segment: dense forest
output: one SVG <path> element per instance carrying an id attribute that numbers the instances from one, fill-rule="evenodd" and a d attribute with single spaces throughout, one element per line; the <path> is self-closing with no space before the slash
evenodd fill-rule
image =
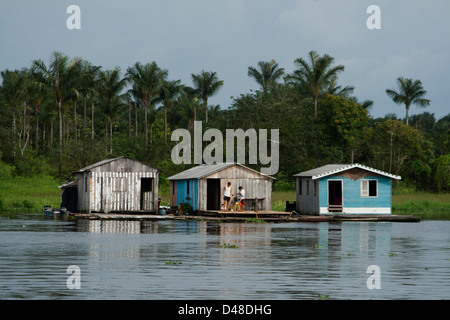
<path id="1" fill-rule="evenodd" d="M 408 115 L 410 106 L 415 105 L 426 108 L 431 103 L 420 81 L 398 77 L 398 88 L 386 88 L 386 93 L 405 114 L 405 119 L 399 119 L 393 114 L 387 114 L 382 118 L 373 118 L 369 112 L 374 106 L 372 101 L 359 101 L 353 95 L 354 86 L 339 86 L 339 76 L 344 70 L 344 65 L 336 65 L 332 57 L 311 51 L 307 57 L 294 60 L 296 70 L 289 74 L 273 60 L 259 62 L 243 71 L 258 84 L 259 88 L 232 98 L 231 106 L 211 105 L 208 100 L 222 88 L 223 82 L 215 71 L 202 71 L 191 75 L 192 83 L 184 84 L 179 80 L 170 78 L 169 72 L 154 62 L 144 64 L 139 61 L 125 70 L 118 69 L 106 70 L 80 58 L 73 58 L 58 52 L 53 53 L 48 62 L 34 59 L 28 67 L 18 70 L 1 71 L 0 104 L 0 177 L 48 175 L 67 181 L 75 170 L 100 160 L 123 155 L 142 161 L 162 170 L 161 185 L 167 185 L 166 177 L 194 165 L 175 165 L 171 160 L 171 151 L 178 142 L 171 140 L 171 133 L 178 128 L 193 130 L 194 121 L 202 121 L 204 130 L 217 127 L 225 136 L 225 129 L 279 129 L 279 168 L 274 186 L 276 190 L 294 189 L 293 174 L 329 163 L 360 163 L 402 176 L 402 180 L 419 190 L 450 191 L 450 114 L 437 120 L 432 112 Z M 259 169 L 259 164 L 250 166 Z"/>

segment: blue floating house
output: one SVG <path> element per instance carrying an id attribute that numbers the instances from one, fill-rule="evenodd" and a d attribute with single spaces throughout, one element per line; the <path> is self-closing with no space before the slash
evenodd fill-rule
<path id="1" fill-rule="evenodd" d="M 401 180 L 401 177 L 372 168 L 358 164 L 330 164 L 317 168 L 296 174 L 296 211 L 301 214 L 313 215 L 330 214 L 391 214 L 391 183 L 392 179 Z"/>

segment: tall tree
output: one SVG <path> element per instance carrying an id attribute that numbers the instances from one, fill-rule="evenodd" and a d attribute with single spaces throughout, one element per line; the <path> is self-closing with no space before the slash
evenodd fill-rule
<path id="1" fill-rule="evenodd" d="M 182 81 L 178 80 L 168 81 L 164 80 L 161 87 L 159 98 L 163 105 L 164 111 L 164 141 L 167 142 L 167 114 L 168 110 L 173 104 L 181 93 L 184 86 L 179 83 Z"/>
<path id="2" fill-rule="evenodd" d="M 99 66 L 94 66 L 89 62 L 83 59 L 82 64 L 82 68 L 83 88 L 82 92 L 83 98 L 83 145 L 86 146 L 86 139 L 87 135 L 86 133 L 87 111 L 87 102 L 88 98 L 93 98 L 97 93 L 96 89 L 99 82 L 99 78 L 101 75 L 101 71 Z M 92 103 L 92 109 L 94 109 L 93 102 Z M 94 130 L 92 128 L 92 135 Z M 93 123 L 93 116 L 92 121 Z"/>
<path id="3" fill-rule="evenodd" d="M 216 72 L 205 72 L 203 69 L 202 72 L 198 74 L 191 74 L 192 79 L 194 86 L 194 88 L 202 100 L 205 111 L 205 122 L 208 122 L 208 107 L 207 109 L 208 102 L 208 98 L 217 94 L 220 89 L 223 85 L 223 80 L 219 80 Z"/>
<path id="4" fill-rule="evenodd" d="M 130 91 L 133 95 L 141 100 L 145 109 L 145 129 L 146 149 L 148 146 L 148 108 L 153 99 L 158 97 L 162 81 L 167 78 L 168 73 L 167 69 L 162 69 L 154 62 L 143 65 L 138 61 L 133 67 L 128 67 L 126 75 L 127 79 L 131 82 L 132 88 Z"/>
<path id="5" fill-rule="evenodd" d="M 23 72 L 17 70 L 15 71 L 6 70 L 1 72 L 2 80 L 2 88 L 0 96 L 0 103 L 5 106 L 9 109 L 12 115 L 12 124 L 11 129 L 12 143 L 12 147 L 13 158 L 15 157 L 16 147 L 16 125 L 17 123 L 16 118 L 19 112 L 20 107 L 24 100 L 26 84 L 26 78 Z"/>
<path id="6" fill-rule="evenodd" d="M 269 89 L 275 85 L 279 79 L 283 76 L 285 72 L 284 68 L 279 68 L 278 64 L 273 59 L 269 62 L 262 61 L 258 62 L 258 69 L 252 66 L 248 67 L 248 76 L 252 78 L 256 81 L 258 85 L 260 85 L 264 93 L 267 93 Z"/>
<path id="7" fill-rule="evenodd" d="M 387 95 L 397 104 L 404 104 L 406 109 L 406 125 L 408 125 L 408 117 L 409 109 L 412 104 L 418 105 L 420 107 L 425 107 L 430 104 L 430 100 L 424 98 L 427 92 L 424 89 L 420 80 L 413 80 L 409 78 L 398 77 L 397 79 L 398 91 L 391 89 L 386 90 Z"/>
<path id="8" fill-rule="evenodd" d="M 116 67 L 116 68 L 102 72 L 102 75 L 99 80 L 100 101 L 102 109 L 104 114 L 105 120 L 105 144 L 107 147 L 107 138 L 108 124 L 109 122 L 110 138 L 110 153 L 112 153 L 112 134 L 113 120 L 116 116 L 120 109 L 124 104 L 122 100 L 122 91 L 126 84 L 126 79 L 121 77 L 120 72 L 120 68 Z"/>
<path id="9" fill-rule="evenodd" d="M 44 102 L 45 100 L 49 98 L 49 94 L 45 87 L 38 85 L 32 81 L 27 87 L 28 94 L 31 107 L 34 108 L 36 124 L 35 133 L 35 153 L 37 157 L 39 153 L 39 111 L 40 107 Z"/>
<path id="10" fill-rule="evenodd" d="M 338 73 L 344 71 L 344 66 L 342 65 L 333 66 L 334 58 L 333 58 L 327 54 L 321 56 L 315 51 L 309 51 L 309 62 L 302 58 L 298 58 L 294 62 L 298 68 L 291 74 L 286 77 L 287 81 L 299 86 L 302 93 L 306 94 L 313 98 L 314 106 L 314 119 L 317 119 L 317 105 L 320 96 L 326 93 L 331 88 L 336 88 L 336 82 Z"/>
<path id="11" fill-rule="evenodd" d="M 72 81 L 80 71 L 81 67 L 81 60 L 78 58 L 71 59 L 67 56 L 59 52 L 54 52 L 52 55 L 51 60 L 48 66 L 41 60 L 34 60 L 32 64 L 32 70 L 38 83 L 47 88 L 52 94 L 55 101 L 58 112 L 59 126 L 59 173 L 61 173 L 63 141 L 63 124 L 62 113 L 63 103 L 66 99 L 71 86 L 74 82 Z"/>

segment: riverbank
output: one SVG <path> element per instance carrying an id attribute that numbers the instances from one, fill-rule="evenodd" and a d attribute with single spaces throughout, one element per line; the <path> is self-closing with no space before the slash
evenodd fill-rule
<path id="1" fill-rule="evenodd" d="M 46 204 L 54 207 L 59 207 L 61 199 L 61 191 L 57 186 L 61 184 L 57 179 L 48 176 L 38 175 L 40 176 L 28 177 L 19 176 L 0 179 L 0 211 L 41 212 Z"/>
<path id="2" fill-rule="evenodd" d="M 60 203 L 60 189 L 56 187 L 62 183 L 53 177 L 39 175 L 32 177 L 13 177 L 5 179 L 0 179 L 0 211 L 41 212 L 45 205 L 49 205 L 55 207 L 59 207 Z M 422 219 L 443 219 L 450 220 L 450 193 L 415 192 L 413 188 L 402 188 L 394 189 L 392 197 L 392 213 L 398 215 L 410 215 L 418 217 Z M 286 201 L 295 201 L 295 191 L 274 191 L 272 195 L 273 205 L 272 209 L 275 211 L 285 211 Z M 169 192 L 161 192 L 162 200 L 162 205 L 167 205 L 169 198 Z"/>

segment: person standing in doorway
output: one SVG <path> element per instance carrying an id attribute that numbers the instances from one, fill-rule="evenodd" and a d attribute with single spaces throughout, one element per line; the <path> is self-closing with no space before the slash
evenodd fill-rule
<path id="1" fill-rule="evenodd" d="M 228 182 L 226 186 L 224 186 L 223 191 L 223 197 L 225 205 L 225 210 L 229 210 L 229 205 L 231 197 L 232 191 L 231 182 Z"/>

